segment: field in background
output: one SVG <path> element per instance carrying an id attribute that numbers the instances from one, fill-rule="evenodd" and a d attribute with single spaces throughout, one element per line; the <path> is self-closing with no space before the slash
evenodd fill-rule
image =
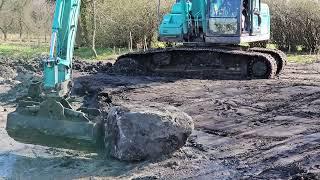
<path id="1" fill-rule="evenodd" d="M 0 56 L 10 57 L 15 58 L 22 58 L 27 59 L 43 55 L 48 55 L 49 53 L 49 43 L 45 44 L 27 43 L 15 43 L 9 42 L 11 43 L 0 43 Z M 74 56 L 87 60 L 107 60 L 114 59 L 120 54 L 127 52 L 127 50 L 122 48 L 123 49 L 117 48 L 96 48 L 98 56 L 97 58 L 94 57 L 90 48 L 76 48 L 75 51 Z"/>
<path id="2" fill-rule="evenodd" d="M 19 34 L 8 34 L 8 41 L 3 41 L 3 38 L 0 38 L 0 55 L 12 57 L 17 58 L 31 58 L 37 56 L 44 55 L 48 55 L 49 51 L 50 37 L 42 35 L 38 36 L 32 35 L 25 35 L 20 39 Z M 81 47 L 82 48 L 75 48 L 75 52 L 74 55 L 82 59 L 89 60 L 102 60 L 115 59 L 119 55 L 128 52 L 127 48 L 96 48 L 97 53 L 99 57 L 94 57 L 91 49 L 86 47 L 85 48 Z"/>
<path id="3" fill-rule="evenodd" d="M 49 43 L 27 42 L 23 43 L 19 42 L 10 42 L 3 43 L 5 42 L 0 43 L 0 56 L 12 57 L 15 58 L 26 58 L 26 59 L 38 56 L 44 55 L 48 55 L 49 51 Z M 82 48 L 76 48 L 74 55 L 79 58 L 86 60 L 108 60 L 115 59 L 119 55 L 128 52 L 128 50 L 123 48 L 96 48 L 98 56 L 97 58 L 94 57 L 90 48 L 86 48 L 80 47 Z M 320 59 L 320 55 L 307 54 L 301 53 L 295 54 L 288 54 L 288 61 L 298 63 L 311 63 L 316 61 Z"/>

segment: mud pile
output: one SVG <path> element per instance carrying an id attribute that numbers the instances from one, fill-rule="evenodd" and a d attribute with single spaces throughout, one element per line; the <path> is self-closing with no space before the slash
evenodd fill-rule
<path id="1" fill-rule="evenodd" d="M 113 72 L 116 73 L 124 74 L 129 75 L 145 75 L 147 73 L 141 65 L 136 61 L 132 59 L 128 58 L 124 58 L 117 61 L 116 61 L 112 69 Z"/>
<path id="2" fill-rule="evenodd" d="M 73 65 L 73 69 L 80 72 L 95 73 L 101 73 L 118 74 L 131 76 L 132 75 L 146 75 L 148 72 L 142 68 L 139 64 L 133 60 L 129 59 L 122 59 L 118 61 L 113 64 L 111 62 L 95 61 L 89 62 L 91 61 L 82 60 L 77 58 L 76 60 L 75 58 Z M 153 73 L 149 73 L 150 76 Z"/>
<path id="3" fill-rule="evenodd" d="M 15 78 L 17 75 L 17 71 L 11 67 L 4 64 L 0 64 L 0 78 L 3 80 L 7 80 Z"/>
<path id="4" fill-rule="evenodd" d="M 112 67 L 112 63 L 108 62 L 107 63 L 105 62 L 100 61 L 98 62 L 86 62 L 85 60 L 75 59 L 75 60 L 73 64 L 73 69 L 82 72 L 94 73 L 101 72 L 111 72 Z"/>
<path id="5" fill-rule="evenodd" d="M 29 86 L 32 81 L 41 79 L 41 62 L 40 60 L 42 57 L 31 59 L 15 59 L 4 57 L 0 57 L 0 83 L 6 87 L 1 90 L 0 99 L 4 101 L 12 101 L 26 94 Z"/>

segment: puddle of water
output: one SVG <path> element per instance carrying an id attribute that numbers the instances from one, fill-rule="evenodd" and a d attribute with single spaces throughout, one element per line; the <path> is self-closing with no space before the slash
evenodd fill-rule
<path id="1" fill-rule="evenodd" d="M 11 176 L 13 168 L 14 168 L 14 165 L 16 161 L 16 156 L 11 154 L 2 154 L 4 155 L 0 155 L 0 178 L 7 178 Z"/>

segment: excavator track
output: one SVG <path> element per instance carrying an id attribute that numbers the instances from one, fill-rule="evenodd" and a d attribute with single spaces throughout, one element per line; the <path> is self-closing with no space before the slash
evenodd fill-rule
<path id="1" fill-rule="evenodd" d="M 253 50 L 239 50 L 219 48 L 195 47 L 174 47 L 176 48 L 155 49 L 142 52 L 136 52 L 125 54 L 119 57 L 115 64 L 115 67 L 127 65 L 127 68 L 122 69 L 125 73 L 134 72 L 140 74 L 167 76 L 174 76 L 188 78 L 215 79 L 272 79 L 276 77 L 278 71 L 277 66 L 277 62 L 274 57 L 269 53 L 261 52 Z"/>
<path id="2" fill-rule="evenodd" d="M 260 48 L 256 47 L 254 48 L 250 48 L 249 51 L 264 53 L 269 54 L 276 60 L 277 64 L 277 70 L 276 75 L 282 74 L 281 73 L 287 64 L 287 58 L 286 54 L 279 50 L 274 49 Z"/>

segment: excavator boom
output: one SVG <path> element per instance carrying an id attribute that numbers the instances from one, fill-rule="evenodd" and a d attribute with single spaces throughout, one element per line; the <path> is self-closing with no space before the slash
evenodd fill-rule
<path id="1" fill-rule="evenodd" d="M 33 82 L 30 87 L 28 95 L 19 101 L 16 111 L 8 115 L 6 130 L 11 137 L 20 142 L 50 146 L 54 147 L 73 148 L 81 149 L 82 148 L 95 148 L 100 137 L 100 131 L 98 123 L 92 121 L 92 119 L 98 119 L 97 115 L 93 116 L 74 110 L 67 100 L 69 94 L 71 89 L 72 62 L 76 32 L 77 32 L 78 16 L 79 18 L 81 0 L 56 0 L 54 19 L 53 17 L 52 34 L 49 59 L 43 59 L 43 70 L 44 74 L 42 82 Z"/>
<path id="2" fill-rule="evenodd" d="M 60 91 L 56 88 L 60 85 L 58 84 L 63 84 L 71 80 L 71 76 L 72 62 L 74 47 L 76 33 L 77 29 L 78 19 L 80 11 L 81 0 L 57 0 L 56 3 L 55 11 L 52 28 L 52 36 L 51 40 L 50 49 L 49 59 L 44 60 L 44 88 L 49 90 L 53 90 Z"/>

